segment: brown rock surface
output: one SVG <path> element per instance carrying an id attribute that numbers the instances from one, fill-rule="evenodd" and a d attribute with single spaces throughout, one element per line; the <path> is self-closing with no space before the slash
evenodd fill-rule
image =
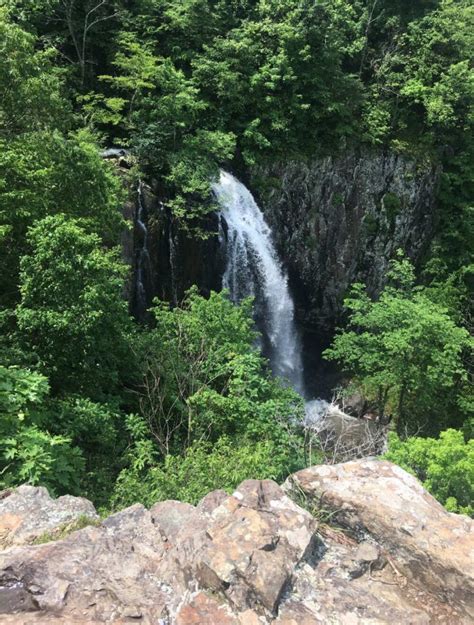
<path id="1" fill-rule="evenodd" d="M 106 519 L 99 525 L 74 532 L 65 538 L 38 546 L 12 546 L 0 553 L 0 625 L 17 625 L 233 625 L 467 625 L 471 623 L 469 593 L 473 573 L 468 549 L 472 548 L 472 522 L 465 517 L 449 514 L 410 476 L 390 463 L 363 460 L 342 465 L 314 467 L 298 473 L 282 488 L 272 481 L 247 480 L 230 497 L 221 491 L 208 494 L 196 507 L 176 501 L 158 502 L 149 511 L 138 504 Z M 25 490 L 23 486 L 8 497 L 46 499 L 43 489 Z M 15 531 L 17 505 L 3 512 L 4 525 Z M 45 514 L 51 527 L 51 505 L 36 507 L 34 514 Z M 70 511 L 70 498 L 51 499 L 57 511 L 62 501 Z M 29 519 L 29 528 L 44 526 L 41 518 Z M 317 513 L 319 522 L 295 500 Z M 322 495 L 322 509 L 317 510 Z"/>
<path id="2" fill-rule="evenodd" d="M 178 611 L 176 618 L 176 625 L 239 625 L 237 618 L 231 613 L 227 605 L 201 592 L 200 592 Z"/>
<path id="3" fill-rule="evenodd" d="M 176 537 L 176 546 L 169 554 L 169 559 L 178 563 L 178 568 L 186 572 L 188 580 L 194 580 L 203 588 L 222 593 L 238 612 L 258 604 L 261 610 L 274 611 L 294 568 L 311 547 L 316 528 L 316 522 L 310 514 L 296 505 L 281 489 L 277 484 L 269 480 L 250 480 L 243 483 L 232 496 L 226 497 L 218 507 L 204 506 L 212 512 L 205 514 L 201 509 L 186 523 Z"/>
<path id="4" fill-rule="evenodd" d="M 294 568 L 311 548 L 317 525 L 314 518 L 285 495 L 277 484 L 268 480 L 262 481 L 250 480 L 243 483 L 236 492 L 214 511 L 212 525 L 207 529 L 212 540 L 202 552 L 199 569 L 213 572 L 224 586 L 230 584 L 229 588 L 224 590 L 227 597 L 240 609 L 257 602 L 271 612 L 275 611 L 277 604 Z"/>
<path id="5" fill-rule="evenodd" d="M 474 619 L 474 522 L 467 517 L 449 513 L 427 492 L 415 478 L 390 462 L 373 459 L 368 459 L 336 465 L 315 466 L 297 473 L 285 483 L 285 490 L 291 490 L 293 484 L 309 498 L 315 500 L 335 514 L 333 518 L 359 536 L 368 535 L 385 548 L 396 563 L 396 569 L 421 587 L 432 590 L 445 600 L 456 604 Z"/>
<path id="6" fill-rule="evenodd" d="M 0 492 L 0 547 L 33 543 L 37 538 L 71 524 L 84 516 L 94 521 L 99 518 L 92 503 L 86 499 L 78 497 L 64 496 L 54 500 L 45 488 L 23 485 L 13 490 Z"/>
<path id="7" fill-rule="evenodd" d="M 171 590 L 165 587 L 157 576 L 158 567 L 164 551 L 163 541 L 153 525 L 150 513 L 139 504 L 110 517 L 99 527 L 89 527 L 71 534 L 66 539 L 35 546 L 24 546 L 5 550 L 0 556 L 0 614 L 36 611 L 38 615 L 38 623 L 42 622 L 39 617 L 58 615 L 71 621 L 113 623 L 125 619 L 140 619 L 140 623 L 159 623 L 158 619 L 170 600 Z"/>

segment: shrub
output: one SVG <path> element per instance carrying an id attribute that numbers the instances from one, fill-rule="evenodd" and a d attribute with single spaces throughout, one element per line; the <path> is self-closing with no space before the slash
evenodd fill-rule
<path id="1" fill-rule="evenodd" d="M 38 408 L 45 400 L 49 390 L 48 381 L 44 376 L 32 371 L 15 367 L 0 366 L 0 488 L 17 485 L 25 482 L 46 485 L 53 493 L 70 491 L 78 492 L 79 488 L 80 475 L 84 468 L 84 462 L 80 449 L 71 445 L 71 437 L 51 434 L 46 428 L 41 429 L 36 421 Z"/>
<path id="2" fill-rule="evenodd" d="M 462 432 L 451 429 L 441 432 L 439 439 L 429 438 L 411 437 L 403 441 L 395 434 L 391 434 L 389 440 L 389 450 L 385 457 L 418 477 L 428 491 L 442 503 L 449 511 L 474 515 L 474 439 L 465 442 Z"/>
<path id="3" fill-rule="evenodd" d="M 227 437 L 222 437 L 213 445 L 203 442 L 197 442 L 181 456 L 168 455 L 162 463 L 142 470 L 136 463 L 123 471 L 118 478 L 112 500 L 114 507 L 119 508 L 139 501 L 145 505 L 150 506 L 159 500 L 174 499 L 195 504 L 210 491 L 217 489 L 231 491 L 245 479 L 282 479 L 289 471 L 288 459 L 279 454 L 271 441 L 256 442 L 232 440 Z"/>

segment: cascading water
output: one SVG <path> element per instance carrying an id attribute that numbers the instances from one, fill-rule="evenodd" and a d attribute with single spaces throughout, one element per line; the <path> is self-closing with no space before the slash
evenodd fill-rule
<path id="1" fill-rule="evenodd" d="M 256 317 L 264 336 L 272 370 L 275 374 L 287 379 L 295 390 L 303 393 L 303 372 L 300 341 L 294 324 L 294 305 L 288 287 L 288 279 L 279 260 L 272 240 L 271 233 L 262 213 L 248 189 L 229 173 L 221 172 L 219 181 L 213 184 L 213 189 L 221 210 L 221 241 L 226 251 L 226 267 L 223 278 L 223 287 L 228 289 L 232 300 L 238 302 L 249 295 L 255 298 Z"/>

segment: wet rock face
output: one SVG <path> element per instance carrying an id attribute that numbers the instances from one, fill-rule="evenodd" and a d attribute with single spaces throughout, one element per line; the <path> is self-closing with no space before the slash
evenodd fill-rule
<path id="1" fill-rule="evenodd" d="M 7 625 L 77 624 L 212 625 L 356 625 L 405 623 L 415 625 L 472 623 L 472 520 L 446 512 L 413 478 L 390 463 L 363 460 L 340 465 L 315 467 L 297 473 L 281 487 L 269 480 L 247 480 L 230 496 L 219 490 L 207 495 L 197 507 L 175 501 L 159 502 L 149 510 L 138 504 L 106 519 L 98 526 L 76 531 L 63 539 L 40 545 L 12 546 L 0 553 L 0 623 Z M 55 501 L 57 508 L 70 508 L 70 501 L 63 497 Z M 37 510 L 36 515 L 48 514 L 42 508 Z"/>
<path id="2" fill-rule="evenodd" d="M 200 223 L 200 236 L 183 229 L 160 200 L 159 193 L 147 185 L 142 185 L 140 199 L 134 188 L 130 189 L 130 198 L 127 206 L 133 206 L 131 223 L 134 224 L 131 237 L 133 241 L 126 260 L 132 269 L 132 278 L 128 296 L 131 312 L 142 321 L 146 316 L 145 310 L 150 307 L 155 297 L 175 305 L 182 301 L 185 292 L 193 285 L 197 285 L 201 293 L 206 296 L 213 290 L 217 291 L 221 290 L 224 265 L 218 239 L 218 216 L 213 213 L 208 214 Z M 146 235 L 137 220 L 139 199 L 141 201 L 143 225 L 146 229 Z M 140 297 L 138 285 L 139 263 L 141 267 L 144 297 Z M 146 237 L 147 253 L 143 256 L 144 236 Z"/>
<path id="3" fill-rule="evenodd" d="M 259 194 L 260 201 L 274 234 L 280 254 L 288 267 L 300 321 L 315 332 L 330 333 L 341 316 L 342 302 L 349 286 L 356 281 L 366 282 L 374 293 L 384 286 L 389 261 L 400 247 L 416 262 L 420 259 L 430 243 L 434 233 L 435 221 L 435 195 L 439 171 L 428 165 L 421 165 L 397 154 L 380 151 L 374 152 L 366 150 L 312 161 L 308 163 L 293 162 L 271 165 L 254 171 L 252 185 Z"/>

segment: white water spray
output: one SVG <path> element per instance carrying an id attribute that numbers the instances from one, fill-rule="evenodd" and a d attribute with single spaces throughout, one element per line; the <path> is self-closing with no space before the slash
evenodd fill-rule
<path id="1" fill-rule="evenodd" d="M 233 176 L 225 172 L 221 172 L 219 181 L 212 186 L 221 209 L 223 221 L 221 232 L 221 243 L 225 245 L 227 263 L 223 279 L 223 287 L 229 290 L 231 299 L 235 302 L 241 301 L 244 297 L 251 296 L 255 297 L 256 315 L 268 340 L 270 364 L 275 374 L 287 379 L 295 390 L 303 393 L 303 373 L 300 341 L 294 324 L 294 305 L 288 287 L 288 279 L 279 260 L 272 240 L 271 233 L 262 213 L 248 189 Z"/>

